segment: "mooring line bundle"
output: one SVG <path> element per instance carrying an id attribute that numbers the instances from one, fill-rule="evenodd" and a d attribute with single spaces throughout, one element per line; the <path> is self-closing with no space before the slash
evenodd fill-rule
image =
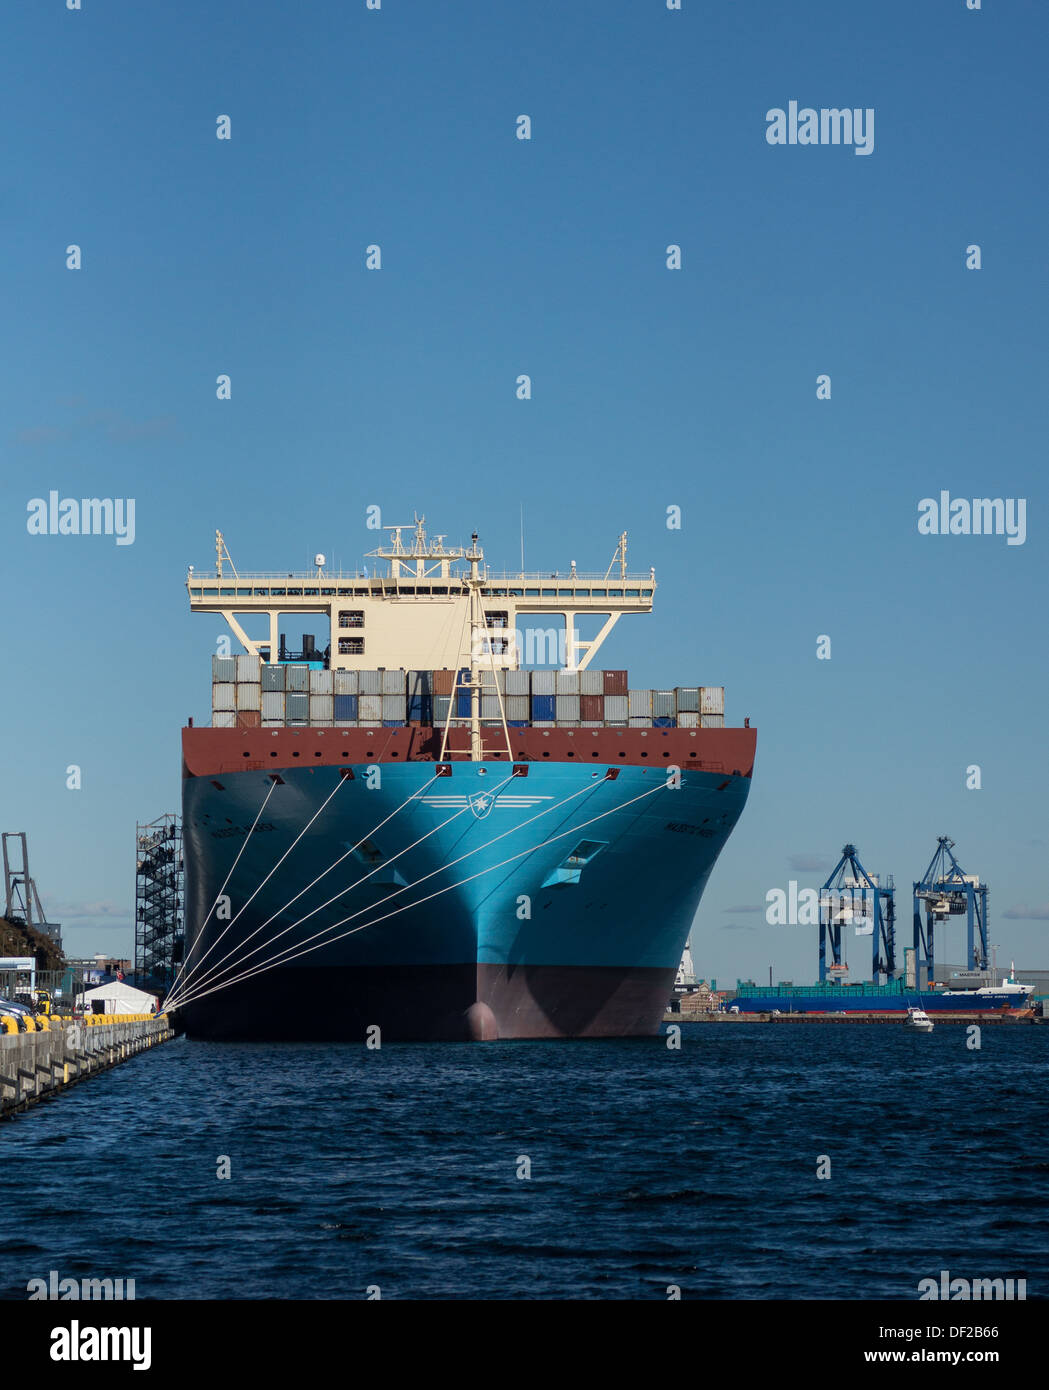
<path id="1" fill-rule="evenodd" d="M 539 842 L 465 878 L 418 899 L 403 904 L 380 917 L 372 919 L 330 938 L 329 933 L 423 883 L 522 828 L 532 821 L 559 809 L 582 794 L 592 792 L 609 780 L 607 776 L 600 781 L 582 788 L 482 845 L 437 868 L 413 883 L 407 884 L 373 904 L 323 928 L 302 942 L 296 943 L 248 970 L 211 984 L 208 988 L 191 989 L 179 999 L 179 1003 L 191 1002 L 287 963 L 410 910 L 567 837 L 658 792 L 667 789 L 667 783 L 660 783 L 635 797 L 543 841 Z M 283 930 L 290 931 L 304 921 L 305 917 Z"/>
<path id="2" fill-rule="evenodd" d="M 354 845 L 339 857 L 258 927 L 241 940 L 221 961 L 213 963 L 196 981 L 188 993 L 194 993 L 212 977 L 255 936 L 336 867 L 363 845 L 378 831 L 437 779 L 439 774 L 435 773 L 433 777 L 373 827 Z M 236 968 L 244 964 L 251 956 L 271 945 L 282 936 L 357 887 L 407 853 L 432 835 L 437 833 L 465 812 L 470 807 L 464 806 L 418 839 L 383 861 L 306 914 L 236 962 Z M 512 772 L 493 789 L 492 795 L 496 795 L 516 774 Z M 182 994 L 170 1003 L 171 1008 L 184 1001 L 188 992 L 184 989 Z M 197 965 L 203 962 L 203 955 Z"/>

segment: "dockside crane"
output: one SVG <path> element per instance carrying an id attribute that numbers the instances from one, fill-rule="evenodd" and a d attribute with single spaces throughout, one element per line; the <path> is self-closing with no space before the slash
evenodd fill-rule
<path id="1" fill-rule="evenodd" d="M 988 887 L 980 884 L 979 876 L 965 874 L 953 853 L 954 842 L 947 836 L 938 837 L 937 849 L 922 879 L 913 886 L 913 921 L 915 957 L 919 985 L 934 980 L 934 924 L 965 912 L 967 923 L 967 967 L 969 971 L 987 971 L 989 963 L 988 926 Z M 922 917 L 922 905 L 926 908 L 924 924 Z"/>
<path id="2" fill-rule="evenodd" d="M 881 975 L 891 979 L 896 971 L 894 884 L 893 876 L 888 874 L 884 885 L 866 871 L 859 860 L 856 845 L 846 844 L 836 867 L 820 890 L 819 913 L 819 981 L 825 983 L 829 972 L 833 976 L 844 974 L 846 968 L 841 959 L 842 928 L 855 923 L 857 935 L 872 935 L 872 980 L 877 983 Z M 832 960 L 829 966 L 826 959 L 829 940 Z"/>

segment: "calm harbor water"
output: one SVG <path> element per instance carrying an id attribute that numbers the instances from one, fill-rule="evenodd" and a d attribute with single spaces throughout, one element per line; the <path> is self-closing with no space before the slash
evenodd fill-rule
<path id="1" fill-rule="evenodd" d="M 1049 1292 L 1049 1150 L 1045 1112 L 1049 1027 L 986 1027 L 979 1052 L 966 1050 L 964 1027 L 940 1026 L 928 1037 L 885 1025 L 684 1025 L 680 1052 L 658 1039 L 615 1042 L 354 1046 L 170 1043 L 0 1126 L 0 1144 L 17 1200 L 4 1203 L 2 1297 L 23 1298 L 33 1277 L 135 1278 L 137 1298 L 361 1298 L 376 1284 L 385 1298 L 662 1298 L 677 1284 L 684 1298 L 916 1298 L 918 1281 L 947 1268 L 954 1277 L 1026 1277 L 1029 1300 Z M 816 1179 L 820 1154 L 831 1159 L 830 1180 Z M 230 1179 L 216 1178 L 222 1155 L 229 1158 Z"/>

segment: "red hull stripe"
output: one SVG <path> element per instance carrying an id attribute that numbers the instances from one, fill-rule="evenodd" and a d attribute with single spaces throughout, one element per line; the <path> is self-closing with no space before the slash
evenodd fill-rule
<path id="1" fill-rule="evenodd" d="M 238 729 L 186 728 L 182 731 L 184 777 L 202 777 L 251 770 L 418 761 L 433 762 L 439 759 L 442 731 L 422 724 L 393 728 L 298 727 Z M 513 759 L 525 762 L 577 762 L 594 765 L 675 766 L 708 772 L 751 777 L 757 740 L 755 729 L 552 729 L 518 728 L 509 730 Z M 487 728 L 481 731 L 487 758 L 507 760 L 502 729 Z M 453 732 L 449 742 L 456 751 L 448 760 L 453 765 L 468 758 L 469 732 L 461 727 Z"/>

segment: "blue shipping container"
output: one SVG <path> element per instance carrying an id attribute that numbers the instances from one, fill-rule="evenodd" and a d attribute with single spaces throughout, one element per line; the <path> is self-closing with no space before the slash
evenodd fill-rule
<path id="1" fill-rule="evenodd" d="M 678 725 L 676 719 L 668 717 L 653 717 L 651 725 L 655 728 L 674 728 Z"/>
<path id="2" fill-rule="evenodd" d="M 428 723 L 432 722 L 432 698 L 427 695 L 417 695 L 410 697 L 408 703 L 408 721 Z"/>
<path id="3" fill-rule="evenodd" d="M 356 720 L 358 716 L 358 697 L 354 694 L 336 694 L 334 698 L 334 718 L 338 720 Z"/>
<path id="4" fill-rule="evenodd" d="M 531 712 L 533 720 L 555 720 L 556 697 L 552 695 L 532 695 L 531 700 Z"/>

